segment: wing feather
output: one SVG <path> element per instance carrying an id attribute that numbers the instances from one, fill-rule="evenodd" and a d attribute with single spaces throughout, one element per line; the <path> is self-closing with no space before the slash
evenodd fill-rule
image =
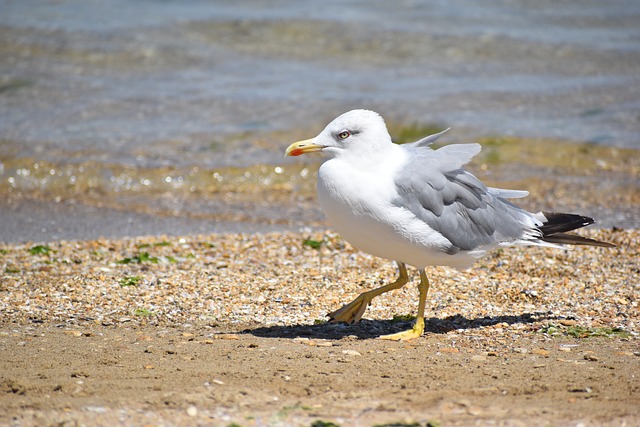
<path id="1" fill-rule="evenodd" d="M 438 133 L 430 135 L 412 143 L 407 144 L 407 145 L 417 147 L 423 147 L 428 146 L 432 144 L 440 137 L 450 130 L 452 128 L 448 128 Z"/>
<path id="2" fill-rule="evenodd" d="M 462 251 L 472 251 L 483 247 L 494 246 L 502 242 L 513 242 L 522 238 L 531 228 L 535 221 L 530 213 L 508 202 L 505 197 L 523 197 L 526 192 L 488 188 L 473 175 L 461 168 L 481 150 L 478 144 L 447 145 L 435 151 L 427 147 L 406 147 L 410 152 L 410 160 L 394 179 L 399 194 L 394 204 L 409 210 L 419 219 L 444 236 L 451 244 L 447 251 L 452 254 Z"/>

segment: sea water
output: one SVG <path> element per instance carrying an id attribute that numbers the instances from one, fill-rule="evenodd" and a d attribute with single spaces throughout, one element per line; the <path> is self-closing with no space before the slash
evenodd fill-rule
<path id="1" fill-rule="evenodd" d="M 427 1 L 274 1 L 68 0 L 60 1 L 0 0 L 0 191 L 4 194 L 31 194 L 49 200 L 98 198 L 138 189 L 138 194 L 175 194 L 176 188 L 204 186 L 215 174 L 242 177 L 248 169 L 268 164 L 269 172 L 260 179 L 278 180 L 283 150 L 293 138 L 314 136 L 332 118 L 351 108 L 374 108 L 391 123 L 428 125 L 434 128 L 453 127 L 447 137 L 450 142 L 465 142 L 489 135 L 555 139 L 640 149 L 640 2 L 634 0 L 596 1 L 455 0 Z M 120 208 L 138 209 L 133 202 L 122 198 Z M 182 185 L 191 175 L 199 178 Z"/>

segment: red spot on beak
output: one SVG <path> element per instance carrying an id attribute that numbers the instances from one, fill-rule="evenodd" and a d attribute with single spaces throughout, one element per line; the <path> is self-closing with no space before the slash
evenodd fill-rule
<path id="1" fill-rule="evenodd" d="M 301 149 L 297 148 L 293 150 L 289 153 L 289 156 L 299 156 L 303 154 L 305 152 Z"/>

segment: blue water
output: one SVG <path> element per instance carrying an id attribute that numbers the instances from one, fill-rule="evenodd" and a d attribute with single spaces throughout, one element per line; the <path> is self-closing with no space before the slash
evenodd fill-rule
<path id="1" fill-rule="evenodd" d="M 640 149 L 640 2 L 580 0 L 562 2 L 513 0 L 371 1 L 147 1 L 103 0 L 20 1 L 0 0 L 0 28 L 3 48 L 0 78 L 0 154 L 37 156 L 56 162 L 92 160 L 140 164 L 240 164 L 280 161 L 282 148 L 290 141 L 268 140 L 250 149 L 236 135 L 304 129 L 314 136 L 327 121 L 352 107 L 374 108 L 390 120 L 441 124 L 455 128 L 448 138 L 465 140 L 484 135 L 509 135 L 559 138 Z M 224 146 L 222 153 L 209 149 L 212 143 Z"/>

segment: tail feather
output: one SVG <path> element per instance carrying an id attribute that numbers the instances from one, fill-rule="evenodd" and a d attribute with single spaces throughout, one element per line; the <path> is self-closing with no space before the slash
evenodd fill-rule
<path id="1" fill-rule="evenodd" d="M 595 223 L 594 219 L 589 217 L 572 214 L 545 212 L 543 214 L 546 219 L 538 228 L 542 235 L 542 241 L 557 244 L 584 245 L 607 247 L 615 247 L 615 245 L 608 243 L 572 234 L 565 233 Z"/>
<path id="2" fill-rule="evenodd" d="M 572 234 L 560 233 L 548 236 L 544 236 L 542 240 L 549 243 L 560 244 L 580 245 L 584 245 L 604 247 L 616 247 L 613 244 L 592 239 Z"/>

